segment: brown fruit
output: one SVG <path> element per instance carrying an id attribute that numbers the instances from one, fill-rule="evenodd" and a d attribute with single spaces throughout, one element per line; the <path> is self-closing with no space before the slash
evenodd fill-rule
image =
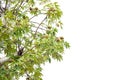
<path id="1" fill-rule="evenodd" d="M 59 27 L 59 24 L 57 22 L 56 26 Z"/>
<path id="2" fill-rule="evenodd" d="M 63 38 L 65 37 L 60 37 L 61 40 L 65 39 Z"/>
<path id="3" fill-rule="evenodd" d="M 50 29 L 53 28 L 49 26 L 46 28 Z"/>
<path id="4" fill-rule="evenodd" d="M 60 38 L 58 37 L 56 37 L 56 41 L 59 42 L 60 40 Z"/>
<path id="5" fill-rule="evenodd" d="M 36 6 L 35 10 L 37 11 L 38 9 Z"/>
<path id="6" fill-rule="evenodd" d="M 30 9 L 29 7 L 30 11 L 32 10 L 31 6 Z"/>

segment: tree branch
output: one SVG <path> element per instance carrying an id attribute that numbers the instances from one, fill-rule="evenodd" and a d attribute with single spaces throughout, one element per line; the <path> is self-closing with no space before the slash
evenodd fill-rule
<path id="1" fill-rule="evenodd" d="M 20 2 L 20 0 L 17 2 L 19 3 L 15 3 L 17 4 L 13 7 L 13 10 L 14 12 Z"/>
<path id="2" fill-rule="evenodd" d="M 18 11 L 19 9 L 22 5 L 24 1 L 25 0 L 22 0 L 20 4 L 17 8 Z"/>
<path id="3" fill-rule="evenodd" d="M 33 16 L 29 19 L 29 21 L 33 19 L 35 17 L 41 14 L 45 14 L 47 13 L 42 13 L 38 14 L 37 14 Z"/>
<path id="4" fill-rule="evenodd" d="M 47 18 L 47 15 L 41 22 L 38 26 L 35 32 L 34 37 L 34 39 L 36 35 L 38 30 L 41 25 Z"/>
<path id="5" fill-rule="evenodd" d="M 32 21 L 30 22 L 34 24 L 40 25 L 40 23 Z M 40 26 L 39 29 L 43 30 L 47 30 L 46 29 L 46 27 L 42 28 Z M 33 27 L 38 28 L 38 27 L 37 26 L 33 26 Z M 34 30 L 34 32 L 35 32 L 35 31 Z M 44 28 L 45 28 L 45 29 L 44 29 Z"/>
<path id="6" fill-rule="evenodd" d="M 11 59 L 8 57 L 2 57 L 4 58 L 0 58 L 0 65 L 1 67 L 4 63 L 9 61 Z"/>
<path id="7" fill-rule="evenodd" d="M 4 63 L 9 62 L 10 63 L 14 61 L 12 58 L 6 56 L 2 58 L 0 58 L 0 66 L 4 65 Z M 14 56 L 15 57 L 20 56 L 22 56 L 17 54 L 17 52 Z"/>
<path id="8" fill-rule="evenodd" d="M 37 14 L 33 16 L 29 19 L 29 21 L 35 17 L 39 15 L 40 14 Z"/>
<path id="9" fill-rule="evenodd" d="M 34 36 L 32 40 L 31 39 L 30 44 L 36 37 L 37 32 L 41 25 L 47 18 L 47 15 L 41 22 L 38 26 L 34 34 Z M 24 52 L 25 53 L 26 53 L 36 47 L 34 45 L 33 47 Z"/>
<path id="10" fill-rule="evenodd" d="M 8 4 L 8 0 L 6 0 L 5 7 L 5 11 L 7 8 Z"/>
<path id="11" fill-rule="evenodd" d="M 2 2 L 0 0 L 0 9 L 2 14 L 4 11 L 3 7 L 2 6 Z"/>

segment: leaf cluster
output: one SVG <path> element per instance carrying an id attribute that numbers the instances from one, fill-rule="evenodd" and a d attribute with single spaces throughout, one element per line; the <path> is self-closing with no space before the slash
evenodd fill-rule
<path id="1" fill-rule="evenodd" d="M 0 53 L 2 53 L 6 55 L 6 57 L 9 57 L 9 60 L 3 63 L 0 67 L 0 80 L 20 80 L 18 79 L 22 76 L 26 76 L 26 80 L 42 80 L 42 72 L 41 74 L 42 69 L 41 65 L 46 63 L 47 62 L 51 62 L 51 59 L 54 59 L 60 61 L 62 60 L 62 56 L 65 48 L 69 48 L 70 47 L 69 43 L 64 40 L 64 37 L 60 36 L 57 36 L 58 30 L 62 28 L 62 23 L 60 19 L 62 15 L 62 11 L 61 11 L 57 2 L 52 2 L 49 0 L 2 0 L 4 1 L 0 1 L 1 2 L 0 7 Z"/>

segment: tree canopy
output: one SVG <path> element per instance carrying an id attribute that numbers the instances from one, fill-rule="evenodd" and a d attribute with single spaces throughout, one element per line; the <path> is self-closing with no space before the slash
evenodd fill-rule
<path id="1" fill-rule="evenodd" d="M 51 62 L 51 59 L 54 59 L 60 61 L 62 60 L 62 56 L 64 52 L 65 48 L 69 48 L 70 46 L 68 42 L 66 41 L 65 40 L 63 36 L 57 36 L 58 30 L 61 29 L 62 29 L 62 24 L 61 20 L 62 12 L 57 2 L 53 2 L 49 0 L 0 0 L 0 54 L 4 54 L 5 56 L 0 59 L 0 80 L 20 80 L 18 79 L 22 76 L 26 76 L 26 80 L 42 80 L 42 72 L 41 74 L 42 69 L 41 65 L 46 63 L 47 62 Z"/>

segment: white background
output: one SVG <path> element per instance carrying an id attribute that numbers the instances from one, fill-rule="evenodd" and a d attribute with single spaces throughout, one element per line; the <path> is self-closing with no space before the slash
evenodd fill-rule
<path id="1" fill-rule="evenodd" d="M 63 14 L 62 20 L 64 24 L 64 29 L 63 27 L 62 35 L 64 35 L 65 39 L 66 40 L 70 42 L 71 46 L 71 48 L 65 51 L 65 54 L 62 62 L 58 62 L 54 61 L 53 60 L 51 64 L 46 64 L 46 66 L 44 66 L 43 75 L 44 80 L 120 80 L 120 0 L 58 0 L 62 10 L 63 10 L 64 16 Z"/>

